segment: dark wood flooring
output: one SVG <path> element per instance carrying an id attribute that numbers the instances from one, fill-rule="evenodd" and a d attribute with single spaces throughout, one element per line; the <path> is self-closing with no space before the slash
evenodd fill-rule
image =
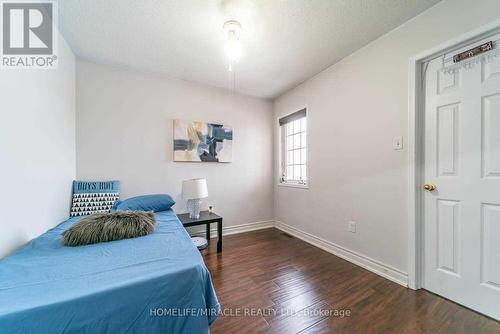
<path id="1" fill-rule="evenodd" d="M 423 333 L 500 333 L 500 323 L 423 290 L 416 291 L 410 290 L 293 237 L 287 235 L 275 228 L 224 237 L 223 253 L 216 253 L 216 239 L 212 239 L 208 248 L 202 252 L 213 279 L 214 284 L 223 312 L 211 327 L 211 333 Z"/>

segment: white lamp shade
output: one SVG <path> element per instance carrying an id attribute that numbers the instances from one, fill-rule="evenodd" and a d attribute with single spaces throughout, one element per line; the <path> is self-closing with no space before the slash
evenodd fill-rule
<path id="1" fill-rule="evenodd" d="M 184 199 L 198 199 L 208 197 L 208 192 L 207 188 L 206 179 L 201 178 L 199 179 L 195 179 L 183 180 L 182 187 L 182 193 Z"/>

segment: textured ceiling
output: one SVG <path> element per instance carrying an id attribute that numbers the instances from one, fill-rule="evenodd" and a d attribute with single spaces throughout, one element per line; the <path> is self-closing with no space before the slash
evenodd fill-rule
<path id="1" fill-rule="evenodd" d="M 438 0 L 219 0 L 59 0 L 60 30 L 78 57 L 103 63 L 116 65 L 234 90 L 240 93 L 265 98 L 273 98 L 288 90 L 438 2 Z M 243 25 L 242 41 L 243 54 L 234 71 L 236 80 L 232 81 L 223 52 L 224 38 L 221 25 L 228 19 L 236 19 Z"/>

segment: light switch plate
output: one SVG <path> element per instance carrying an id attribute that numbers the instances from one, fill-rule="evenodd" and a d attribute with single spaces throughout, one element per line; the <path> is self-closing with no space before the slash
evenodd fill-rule
<path id="1" fill-rule="evenodd" d="M 396 150 L 402 150 L 403 148 L 403 138 L 402 136 L 398 136 L 393 138 L 393 149 Z"/>

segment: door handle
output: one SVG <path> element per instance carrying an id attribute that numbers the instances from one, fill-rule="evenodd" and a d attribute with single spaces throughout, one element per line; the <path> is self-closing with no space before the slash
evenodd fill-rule
<path id="1" fill-rule="evenodd" d="M 429 183 L 425 184 L 424 184 L 423 188 L 428 191 L 434 191 L 436 188 L 437 187 L 433 184 Z"/>

